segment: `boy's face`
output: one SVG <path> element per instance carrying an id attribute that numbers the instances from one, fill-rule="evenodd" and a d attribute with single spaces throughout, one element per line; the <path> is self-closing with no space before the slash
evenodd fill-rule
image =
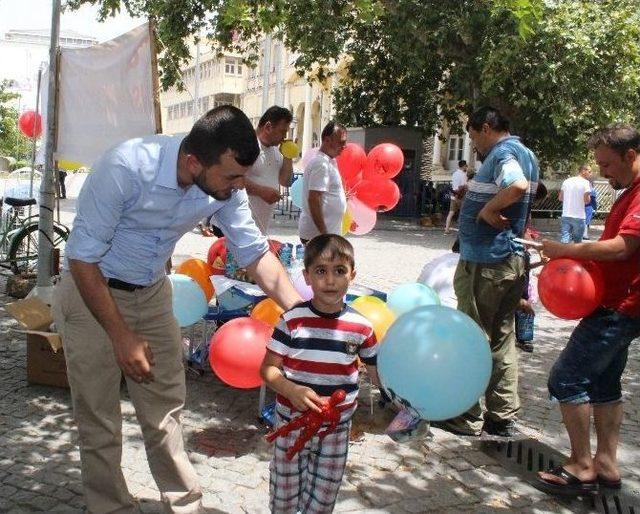
<path id="1" fill-rule="evenodd" d="M 355 277 L 355 271 L 346 259 L 342 259 L 338 258 L 331 260 L 320 255 L 309 268 L 303 271 L 306 283 L 310 286 L 314 294 L 312 302 L 315 307 L 324 312 L 337 312 L 342 308 L 344 297 L 350 284 Z"/>

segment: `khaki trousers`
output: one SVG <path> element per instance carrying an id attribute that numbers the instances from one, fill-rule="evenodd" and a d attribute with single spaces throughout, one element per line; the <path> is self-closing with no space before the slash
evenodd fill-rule
<path id="1" fill-rule="evenodd" d="M 454 287 L 458 302 L 458 309 L 468 315 L 478 323 L 488 337 L 492 354 L 492 371 L 489 383 L 485 392 L 486 412 L 485 416 L 496 422 L 509 421 L 515 417 L 520 407 L 518 392 L 518 357 L 515 345 L 515 313 L 524 290 L 525 282 L 525 264 L 523 256 L 512 255 L 499 264 L 480 264 L 459 260 L 454 279 Z M 478 433 L 482 429 L 483 415 L 480 402 L 452 422 L 460 428 Z"/>
<path id="2" fill-rule="evenodd" d="M 76 423 L 78 428 L 83 482 L 86 503 L 89 513 L 119 513 L 138 512 L 130 495 L 121 468 L 122 446 L 122 424 L 120 402 L 121 371 L 116 362 L 112 345 L 107 335 L 85 305 L 71 275 L 66 273 L 54 291 L 53 313 L 55 321 L 63 340 Z M 127 387 L 141 427 L 150 469 L 161 494 L 165 512 L 187 513 L 200 512 L 202 493 L 194 470 L 184 449 L 180 417 L 186 391 L 179 327 L 172 313 L 171 287 L 167 278 L 149 287 L 131 292 L 111 289 L 112 294 L 125 320 L 131 329 L 145 337 L 151 348 L 155 361 L 153 369 L 155 380 L 148 384 L 138 384 L 127 377 Z"/>

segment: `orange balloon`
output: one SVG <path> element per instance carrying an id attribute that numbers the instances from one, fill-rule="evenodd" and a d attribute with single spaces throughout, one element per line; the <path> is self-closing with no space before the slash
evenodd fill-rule
<path id="1" fill-rule="evenodd" d="M 211 300 L 215 292 L 213 285 L 210 279 L 210 277 L 214 270 L 211 266 L 201 259 L 192 258 L 184 262 L 176 268 L 176 273 L 186 275 L 190 277 L 198 283 L 202 289 L 208 302 Z"/>
<path id="2" fill-rule="evenodd" d="M 269 298 L 261 301 L 252 309 L 250 316 L 251 318 L 262 321 L 272 327 L 276 325 L 284 311 L 273 299 Z"/>
<path id="3" fill-rule="evenodd" d="M 396 318 L 393 312 L 387 306 L 385 302 L 378 298 L 373 296 L 362 296 L 351 302 L 351 306 L 370 321 L 373 327 L 377 340 L 382 341 L 388 329 Z"/>

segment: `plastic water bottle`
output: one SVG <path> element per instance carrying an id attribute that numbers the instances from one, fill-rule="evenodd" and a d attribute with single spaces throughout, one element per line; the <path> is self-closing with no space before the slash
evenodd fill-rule
<path id="1" fill-rule="evenodd" d="M 234 256 L 232 252 L 228 251 L 227 253 L 225 267 L 225 276 L 230 278 L 234 278 L 238 267 L 237 263 Z"/>
<path id="2" fill-rule="evenodd" d="M 303 244 L 297 244 L 296 247 L 296 252 L 295 257 L 296 263 L 296 267 L 304 268 L 304 262 L 305 248 Z"/>
<path id="3" fill-rule="evenodd" d="M 284 243 L 280 251 L 280 260 L 282 264 L 285 269 L 290 269 L 292 262 L 292 254 L 293 246 L 289 243 Z"/>

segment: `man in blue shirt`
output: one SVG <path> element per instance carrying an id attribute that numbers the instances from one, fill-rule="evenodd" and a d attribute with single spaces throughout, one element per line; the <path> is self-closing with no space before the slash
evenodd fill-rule
<path id="1" fill-rule="evenodd" d="M 484 417 L 479 403 L 460 417 L 435 425 L 455 433 L 466 435 L 480 435 L 482 430 L 490 434 L 509 437 L 515 433 L 514 419 L 519 409 L 517 356 L 514 321 L 525 283 L 524 247 L 513 239 L 522 236 L 538 182 L 539 168 L 536 156 L 509 132 L 509 122 L 495 108 L 483 107 L 469 117 L 467 129 L 476 149 L 483 157 L 482 167 L 468 184 L 468 190 L 462 205 L 459 222 L 460 260 L 453 280 L 458 303 L 458 309 L 472 317 L 483 329 L 488 337 L 493 359 L 492 375 L 485 394 L 486 410 Z"/>
<path id="2" fill-rule="evenodd" d="M 241 266 L 246 267 L 266 293 L 287 310 L 300 300 L 285 272 L 252 220 L 244 187 L 244 175 L 260 153 L 254 129 L 242 111 L 229 105 L 208 111 L 184 138 L 159 135 L 128 140 L 108 150 L 95 164 L 80 193 L 74 226 L 66 246 L 65 272 L 54 293 L 53 314 L 63 339 L 75 416 L 78 427 L 84 491 L 88 512 L 136 512 L 120 467 L 122 444 L 120 400 L 120 383 L 123 372 L 142 432 L 150 468 L 168 512 L 200 512 L 202 493 L 184 447 L 179 416 L 186 397 L 180 330 L 172 311 L 171 286 L 165 274 L 165 264 L 173 253 L 176 242 L 202 218 L 213 214 L 227 237 L 227 246 Z"/>

